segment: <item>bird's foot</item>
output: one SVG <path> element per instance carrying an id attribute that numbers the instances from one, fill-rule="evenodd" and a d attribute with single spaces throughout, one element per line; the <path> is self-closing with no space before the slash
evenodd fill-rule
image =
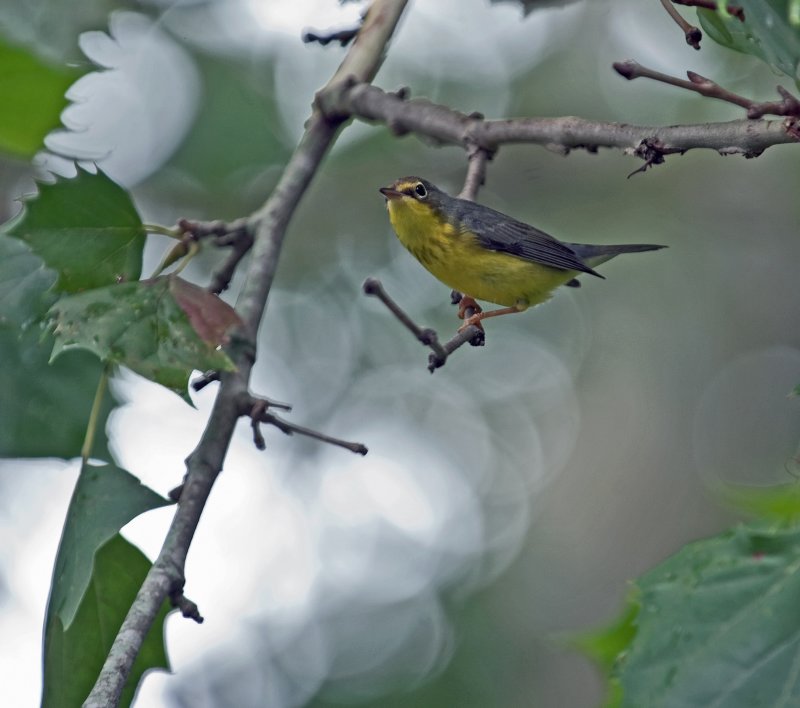
<path id="1" fill-rule="evenodd" d="M 480 305 L 476 302 L 474 298 L 465 295 L 461 297 L 458 303 L 458 319 L 465 319 L 467 310 L 471 309 L 473 313 L 469 319 L 482 312 Z M 469 325 L 465 324 L 461 329 Z M 477 322 L 473 322 L 475 325 Z"/>
<path id="2" fill-rule="evenodd" d="M 478 312 L 469 317 L 465 319 L 464 323 L 457 329 L 459 333 L 464 331 L 470 327 L 475 326 L 480 332 L 484 331 L 483 327 L 481 323 L 482 316 L 480 312 Z"/>

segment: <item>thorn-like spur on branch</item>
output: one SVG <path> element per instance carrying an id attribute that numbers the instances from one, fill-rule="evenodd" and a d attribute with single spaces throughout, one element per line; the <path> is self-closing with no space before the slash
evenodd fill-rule
<path id="1" fill-rule="evenodd" d="M 200 613 L 197 604 L 185 597 L 182 591 L 178 590 L 169 594 L 171 605 L 179 610 L 183 617 L 191 619 L 200 624 L 204 623 L 204 618 Z"/>
<path id="2" fill-rule="evenodd" d="M 193 380 L 191 384 L 193 390 L 198 392 L 213 382 L 220 380 L 220 372 L 215 370 L 209 370 L 196 379 Z"/>
<path id="3" fill-rule="evenodd" d="M 312 30 L 306 30 L 302 36 L 303 43 L 311 43 L 316 42 L 323 46 L 335 41 L 338 41 L 342 47 L 350 43 L 357 35 L 361 27 L 361 23 L 355 27 L 322 33 Z"/>
<path id="4" fill-rule="evenodd" d="M 712 10 L 717 10 L 717 0 L 672 0 L 672 3 L 690 7 L 695 7 Z M 742 7 L 730 4 L 726 6 L 726 11 L 731 15 L 743 22 L 745 21 L 745 14 Z"/>
<path id="5" fill-rule="evenodd" d="M 420 342 L 431 349 L 428 368 L 431 373 L 445 364 L 450 354 L 464 344 L 469 342 L 474 346 L 481 346 L 484 341 L 484 332 L 478 327 L 473 325 L 458 333 L 450 340 L 444 344 L 441 343 L 435 330 L 418 326 L 401 307 L 387 294 L 380 281 L 374 278 L 368 278 L 363 285 L 363 290 L 366 295 L 377 297 L 389 310 L 416 338 Z"/>
<path id="6" fill-rule="evenodd" d="M 288 404 L 276 404 L 266 399 L 253 397 L 246 393 L 241 400 L 241 414 L 250 418 L 253 432 L 254 443 L 258 450 L 263 450 L 267 447 L 260 429 L 260 423 L 271 424 L 285 434 L 290 435 L 296 433 L 336 446 L 341 447 L 362 456 L 367 454 L 368 448 L 361 443 L 345 441 L 302 426 L 291 423 L 269 412 L 267 408 L 274 407 L 290 410 Z"/>
<path id="7" fill-rule="evenodd" d="M 700 42 L 702 38 L 702 33 L 700 29 L 686 21 L 675 8 L 670 0 L 661 0 L 663 6 L 671 17 L 681 29 L 684 32 L 686 43 L 691 46 L 696 50 L 700 50 Z"/>
<path id="8" fill-rule="evenodd" d="M 231 248 L 230 252 L 221 266 L 213 272 L 208 288 L 211 293 L 219 294 L 228 288 L 238 265 L 252 246 L 253 242 L 252 230 L 248 220 L 243 218 L 229 223 L 221 221 L 202 222 L 185 219 L 179 220 L 178 227 L 187 239 L 198 241 L 205 239 L 211 240 L 217 248 Z"/>
<path id="9" fill-rule="evenodd" d="M 776 88 L 781 97 L 782 101 L 764 102 L 757 102 L 723 88 L 713 81 L 694 72 L 687 71 L 688 80 L 677 78 L 645 67 L 632 60 L 612 64 L 614 68 L 625 79 L 647 78 L 698 93 L 704 96 L 721 100 L 734 104 L 746 109 L 748 119 L 757 119 L 769 114 L 796 118 L 800 118 L 800 101 L 780 85 Z"/>

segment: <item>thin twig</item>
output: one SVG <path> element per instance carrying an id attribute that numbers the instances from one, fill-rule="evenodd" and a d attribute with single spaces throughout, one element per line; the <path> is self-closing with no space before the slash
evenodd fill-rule
<path id="1" fill-rule="evenodd" d="M 292 423 L 266 411 L 262 411 L 258 416 L 252 418 L 253 431 L 258 431 L 262 444 L 257 444 L 258 449 L 265 449 L 263 437 L 258 429 L 258 423 L 264 423 L 272 425 L 285 434 L 291 435 L 296 433 L 319 441 L 346 449 L 362 456 L 368 454 L 368 448 L 361 443 L 348 441 L 336 438 L 312 429 Z"/>
<path id="2" fill-rule="evenodd" d="M 782 101 L 762 102 L 757 102 L 723 88 L 715 82 L 692 71 L 687 71 L 688 81 L 643 66 L 632 60 L 622 62 L 618 62 L 613 65 L 614 69 L 622 76 L 627 79 L 646 78 L 695 92 L 707 97 L 713 98 L 734 104 L 746 109 L 748 118 L 757 119 L 767 114 L 800 118 L 800 102 L 789 92 L 781 86 L 777 86 L 777 92 L 782 96 Z"/>
<path id="3" fill-rule="evenodd" d="M 687 22 L 675 8 L 670 0 L 661 0 L 662 4 L 670 16 L 682 30 L 684 32 L 686 43 L 693 47 L 694 49 L 699 50 L 702 37 L 702 33 L 699 28 Z"/>
<path id="4" fill-rule="evenodd" d="M 221 384 L 205 430 L 199 443 L 187 460 L 187 473 L 176 512 L 164 543 L 116 636 L 93 689 L 84 703 L 84 708 L 112 708 L 118 705 L 120 695 L 144 640 L 164 600 L 182 579 L 187 553 L 202 512 L 214 483 L 221 469 L 240 414 L 238 402 L 247 389 L 253 364 L 256 335 L 274 278 L 287 226 L 323 158 L 338 135 L 342 121 L 332 122 L 315 106 L 303 137 L 286 166 L 278 184 L 264 205 L 249 221 L 254 233 L 253 254 L 236 308 L 245 325 L 232 341 L 229 352 L 237 370 L 221 375 Z M 357 43 L 353 45 L 328 85 L 331 89 L 346 76 L 354 76 L 359 82 L 371 81 L 381 64 L 385 49 L 407 4 L 407 0 L 375 0 L 368 11 Z"/>
<path id="5" fill-rule="evenodd" d="M 474 346 L 482 346 L 484 339 L 483 330 L 473 325 L 458 333 L 450 340 L 443 344 L 439 341 L 438 333 L 430 328 L 422 327 L 414 322 L 412 318 L 390 297 L 383 287 L 381 282 L 374 278 L 368 278 L 363 285 L 363 291 L 368 295 L 377 297 L 402 324 L 424 345 L 430 348 L 428 368 L 431 373 L 445 364 L 449 355 L 458 348 L 469 341 Z"/>
<path id="6" fill-rule="evenodd" d="M 287 404 L 277 403 L 268 399 L 248 395 L 242 397 L 241 406 L 241 414 L 250 417 L 254 443 L 257 449 L 262 450 L 266 449 L 266 443 L 260 428 L 261 423 L 272 424 L 286 434 L 298 433 L 336 446 L 342 447 L 358 454 L 366 455 L 368 451 L 367 447 L 360 443 L 345 441 L 305 427 L 291 423 L 267 411 L 271 407 L 279 408 L 285 410 L 292 410 Z"/>
<path id="7" fill-rule="evenodd" d="M 253 237 L 248 219 L 238 219 L 229 223 L 221 221 L 201 222 L 182 218 L 178 223 L 178 227 L 186 236 L 198 241 L 211 239 L 217 248 L 231 248 L 230 252 L 222 265 L 213 272 L 207 289 L 212 293 L 219 294 L 228 288 L 238 265 L 253 245 Z"/>

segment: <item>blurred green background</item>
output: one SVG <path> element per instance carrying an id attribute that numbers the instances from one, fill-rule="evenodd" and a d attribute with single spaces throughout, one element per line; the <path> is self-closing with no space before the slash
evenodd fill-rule
<path id="1" fill-rule="evenodd" d="M 628 582 L 691 540 L 718 532 L 737 521 L 707 490 L 717 480 L 759 483 L 792 480 L 800 409 L 787 395 L 800 379 L 800 338 L 794 320 L 800 301 L 794 270 L 800 258 L 797 148 L 779 145 L 753 161 L 697 150 L 627 179 L 640 162 L 616 152 L 557 154 L 537 146 L 504 147 L 492 163 L 479 200 L 568 241 L 661 243 L 669 250 L 620 258 L 602 268 L 607 281 L 593 279 L 526 314 L 488 322 L 485 348 L 463 348 L 433 377 L 426 371 L 426 353 L 381 306 L 360 294 L 363 278 L 375 275 L 416 320 L 448 336 L 458 325 L 446 291 L 404 253 L 391 232 L 378 188 L 407 173 L 426 177 L 450 192 L 459 192 L 466 171 L 463 151 L 392 136 L 382 126 L 353 125 L 345 130 L 293 220 L 262 332 L 254 390 L 295 405 L 292 419 L 371 446 L 364 461 L 272 432 L 265 455 L 253 453 L 245 430 L 204 521 L 187 570 L 191 595 L 211 621 L 199 629 L 172 617 L 167 637 L 176 676 L 146 678 L 137 706 L 329 706 L 353 700 L 371 706 L 592 706 L 601 700 L 603 685 L 592 665 L 568 647 L 567 634 L 608 623 L 621 608 Z M 303 28 L 348 25 L 360 8 L 328 2 L 84 2 L 79 13 L 51 0 L 18 1 L 0 10 L 1 31 L 53 58 L 86 64 L 76 42 L 81 30 L 107 30 L 111 10 L 114 43 L 92 34 L 81 45 L 96 62 L 129 68 L 127 85 L 112 68 L 98 78 L 116 87 L 126 111 L 114 113 L 101 82 L 84 83 L 74 123 L 107 127 L 84 130 L 81 145 L 61 136 L 61 151 L 92 159 L 132 191 L 145 221 L 172 224 L 179 218 L 234 218 L 260 206 L 300 135 L 315 90 L 331 75 L 346 50 L 300 43 Z M 662 85 L 622 80 L 610 63 L 629 58 L 677 76 L 689 68 L 753 99 L 770 99 L 780 78 L 753 58 L 735 55 L 708 41 L 695 53 L 656 1 L 580 2 L 523 15 L 517 3 L 451 2 L 411 4 L 376 83 L 489 117 L 565 115 L 649 125 L 731 120 L 742 110 Z M 122 464 L 160 490 L 173 487 L 203 420 L 181 426 L 182 404 L 128 376 L 116 388 L 127 404 L 111 418 L 111 444 Z M 5 577 L 40 542 L 46 571 L 57 541 L 52 530 L 23 540 L 38 517 L 13 511 L 36 497 L 38 489 L 8 462 L 1 470 Z M 20 162 L 0 162 L 3 217 L 16 212 L 15 196 L 31 189 L 33 170 Z M 35 602 L 19 626 L 20 601 L 11 588 L 0 605 L 0 625 L 38 632 Z M 66 505 L 72 471 L 53 467 L 65 496 L 51 501 L 56 522 Z M 216 256 L 210 253 L 189 271 L 201 283 Z M 149 269 L 159 261 L 165 242 L 154 237 L 148 247 Z M 65 167 L 43 154 L 36 169 Z M 35 679 L 39 656 L 26 658 Z M 201 414 L 211 398 L 197 397 Z"/>

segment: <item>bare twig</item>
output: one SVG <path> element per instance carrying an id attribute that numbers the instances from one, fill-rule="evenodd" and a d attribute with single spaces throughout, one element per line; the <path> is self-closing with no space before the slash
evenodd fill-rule
<path id="1" fill-rule="evenodd" d="M 199 377 L 191 382 L 191 386 L 194 391 L 198 392 L 213 382 L 220 380 L 220 371 L 211 370 L 204 373 Z"/>
<path id="2" fill-rule="evenodd" d="M 723 88 L 713 81 L 694 72 L 687 71 L 688 81 L 645 67 L 631 60 L 613 64 L 614 69 L 626 79 L 647 78 L 698 93 L 704 96 L 732 103 L 746 109 L 748 118 L 757 119 L 767 114 L 800 118 L 800 102 L 789 92 L 781 86 L 776 87 L 782 101 L 764 102 L 757 102 Z"/>
<path id="3" fill-rule="evenodd" d="M 368 454 L 368 448 L 361 443 L 351 442 L 329 436 L 325 434 L 287 421 L 268 411 L 270 404 L 268 400 L 253 397 L 249 395 L 243 396 L 241 402 L 243 413 L 251 418 L 251 425 L 253 432 L 255 445 L 259 450 L 263 450 L 267 447 L 260 429 L 260 424 L 265 423 L 275 426 L 285 434 L 290 435 L 297 433 L 330 444 L 347 449 L 357 454 L 364 455 Z"/>
<path id="4" fill-rule="evenodd" d="M 262 208 L 247 221 L 254 234 L 253 254 L 236 308 L 245 326 L 232 341 L 229 353 L 237 369 L 222 375 L 220 388 L 205 430 L 197 447 L 187 459 L 187 473 L 176 512 L 161 551 L 146 577 L 114 641 L 93 689 L 84 704 L 84 708 L 110 708 L 118 705 L 120 695 L 144 640 L 164 600 L 182 579 L 187 553 L 210 491 L 220 471 L 240 413 L 239 402 L 247 387 L 254 359 L 256 335 L 273 281 L 287 226 L 321 161 L 338 134 L 343 122 L 330 120 L 316 107 L 309 120 L 303 137 L 286 166 L 278 184 Z M 406 5 L 406 0 L 375 0 L 368 11 L 357 42 L 353 45 L 328 85 L 331 90 L 348 75 L 362 82 L 371 81 L 382 62 L 385 48 Z"/>
<path id="5" fill-rule="evenodd" d="M 458 348 L 468 342 L 475 346 L 481 346 L 484 342 L 484 333 L 482 329 L 473 325 L 458 333 L 446 343 L 442 344 L 439 340 L 437 332 L 430 328 L 422 327 L 414 322 L 411 318 L 386 292 L 380 281 L 374 278 L 368 278 L 362 286 L 365 294 L 377 297 L 402 324 L 424 345 L 432 349 L 429 357 L 428 368 L 431 373 L 445 364 L 449 355 Z"/>
<path id="6" fill-rule="evenodd" d="M 671 0 L 675 4 L 691 7 L 695 7 L 712 10 L 717 10 L 717 0 Z M 726 11 L 731 15 L 743 22 L 745 21 L 745 15 L 742 7 L 730 4 L 726 6 Z"/>
<path id="7" fill-rule="evenodd" d="M 702 33 L 699 28 L 686 21 L 675 8 L 670 0 L 661 0 L 662 4 L 668 13 L 684 33 L 687 45 L 688 44 L 698 51 L 700 48 L 700 42 L 702 38 Z"/>
<path id="8" fill-rule="evenodd" d="M 208 288 L 209 291 L 218 294 L 227 289 L 240 262 L 252 246 L 253 238 L 247 219 L 239 219 L 229 223 L 221 221 L 202 222 L 185 219 L 181 219 L 178 223 L 178 227 L 186 236 L 198 241 L 205 239 L 212 239 L 216 247 L 223 248 L 231 248 L 230 253 L 222 265 L 213 272 Z"/>

